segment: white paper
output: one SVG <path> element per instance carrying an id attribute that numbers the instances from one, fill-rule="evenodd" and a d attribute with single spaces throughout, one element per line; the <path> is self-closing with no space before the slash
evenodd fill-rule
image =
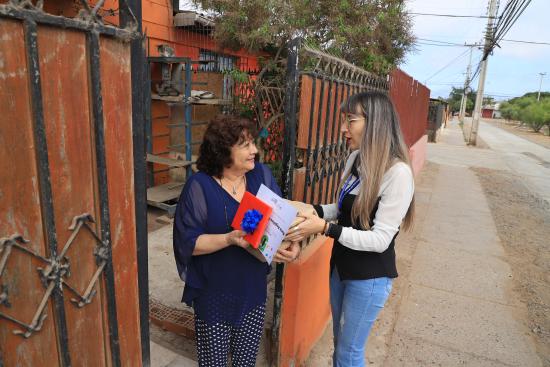
<path id="1" fill-rule="evenodd" d="M 256 196 L 256 197 L 272 207 L 272 213 L 263 236 L 261 240 L 258 249 L 270 265 L 273 258 L 281 244 L 292 223 L 297 215 L 297 209 L 290 205 L 282 198 L 269 189 L 268 187 L 262 184 Z"/>

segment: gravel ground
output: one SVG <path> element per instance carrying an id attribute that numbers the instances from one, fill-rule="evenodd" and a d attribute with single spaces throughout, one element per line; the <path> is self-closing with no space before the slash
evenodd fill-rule
<path id="1" fill-rule="evenodd" d="M 509 173 L 480 168 L 472 168 L 478 176 L 488 200 L 500 239 L 506 251 L 506 260 L 512 267 L 516 290 L 521 296 L 521 301 L 526 304 L 529 318 L 525 321 L 537 345 L 537 352 L 545 366 L 550 366 L 550 219 L 550 205 L 545 201 L 530 193 L 518 178 Z"/>

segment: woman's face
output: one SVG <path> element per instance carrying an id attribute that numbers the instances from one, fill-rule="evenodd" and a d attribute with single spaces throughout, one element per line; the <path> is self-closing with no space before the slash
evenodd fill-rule
<path id="1" fill-rule="evenodd" d="M 364 115 L 358 113 L 356 114 L 345 113 L 343 117 L 344 121 L 341 126 L 341 132 L 343 136 L 347 143 L 347 145 L 351 150 L 355 150 L 359 149 L 361 143 L 364 127 L 365 129 L 366 120 Z"/>
<path id="2" fill-rule="evenodd" d="M 247 172 L 254 169 L 255 163 L 255 157 L 258 151 L 253 138 L 247 134 L 245 138 L 240 142 L 231 147 L 231 156 L 233 165 L 229 168 L 245 172 Z"/>

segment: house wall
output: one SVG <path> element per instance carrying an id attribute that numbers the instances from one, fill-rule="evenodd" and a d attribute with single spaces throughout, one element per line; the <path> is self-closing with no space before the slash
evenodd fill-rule
<path id="1" fill-rule="evenodd" d="M 202 34 L 179 27 L 173 27 L 173 10 L 171 1 L 149 0 L 143 0 L 142 4 L 143 8 L 143 31 L 147 38 L 145 47 L 147 56 L 159 56 L 157 47 L 162 44 L 167 44 L 173 48 L 177 57 L 188 57 L 195 61 L 199 61 L 199 54 L 201 49 L 237 58 L 235 67 L 241 70 L 253 72 L 260 68 L 258 55 L 249 53 L 245 50 L 233 50 L 221 47 L 207 34 Z M 170 129 L 167 124 L 183 122 L 182 106 L 169 106 L 161 101 L 152 101 L 151 111 L 152 137 L 152 152 L 156 155 L 175 158 L 184 154 L 184 148 L 169 148 L 169 145 L 180 145 L 185 143 L 183 128 Z M 198 64 L 193 64 L 193 81 L 207 84 L 194 85 L 192 89 L 213 91 L 216 97 L 221 97 L 222 74 L 198 71 Z M 154 184 L 156 185 L 183 179 L 183 169 L 168 170 L 166 166 L 153 164 Z M 192 121 L 207 121 L 221 112 L 221 108 L 217 106 L 193 106 Z M 201 141 L 206 126 L 200 126 L 192 130 L 193 141 Z M 151 76 L 154 92 L 154 83 L 160 79 L 160 67 L 153 66 L 151 70 Z M 195 145 L 192 153 L 196 154 L 199 146 Z"/>

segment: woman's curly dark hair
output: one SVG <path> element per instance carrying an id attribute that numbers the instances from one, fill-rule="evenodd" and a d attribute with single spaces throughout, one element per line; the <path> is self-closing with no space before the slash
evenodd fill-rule
<path id="1" fill-rule="evenodd" d="M 224 167 L 230 167 L 232 163 L 231 152 L 232 147 L 250 137 L 254 139 L 257 137 L 257 130 L 254 122 L 249 119 L 233 115 L 220 115 L 210 121 L 205 132 L 203 141 L 199 150 L 199 156 L 197 160 L 197 169 L 209 175 L 217 177 L 221 177 Z"/>

